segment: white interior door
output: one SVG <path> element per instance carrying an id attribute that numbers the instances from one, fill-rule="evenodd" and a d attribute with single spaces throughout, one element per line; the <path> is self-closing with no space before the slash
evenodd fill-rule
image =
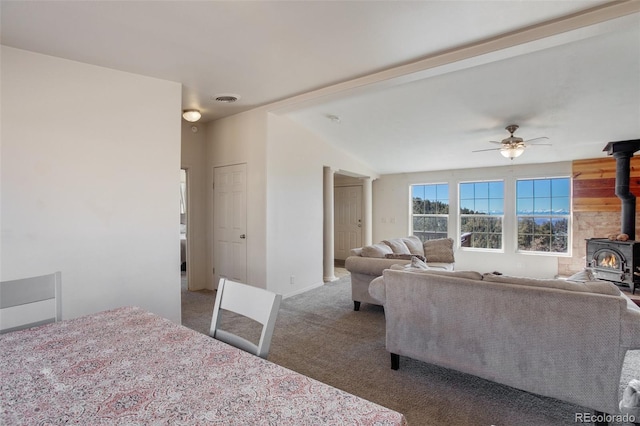
<path id="1" fill-rule="evenodd" d="M 345 186 L 334 188 L 334 225 L 335 231 L 334 246 L 334 255 L 336 259 L 345 260 L 349 255 L 352 248 L 362 247 L 362 186 Z"/>
<path id="2" fill-rule="evenodd" d="M 214 277 L 216 287 L 220 278 L 227 278 L 246 283 L 247 272 L 246 268 L 247 264 L 246 229 L 246 163 L 230 166 L 216 167 L 214 173 Z"/>

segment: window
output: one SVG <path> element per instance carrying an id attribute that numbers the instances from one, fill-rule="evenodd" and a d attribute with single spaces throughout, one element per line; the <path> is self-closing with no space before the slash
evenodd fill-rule
<path id="1" fill-rule="evenodd" d="M 523 251 L 537 252 L 568 253 L 569 237 L 570 195 L 570 179 L 564 178 L 524 179 L 516 181 L 516 209 L 518 228 L 518 250 Z"/>
<path id="2" fill-rule="evenodd" d="M 418 236 L 422 241 L 440 238 L 446 238 L 448 234 L 449 197 L 449 189 L 448 184 L 427 184 L 425 185 L 411 185 L 412 203 L 412 221 L 413 235 Z"/>
<path id="3" fill-rule="evenodd" d="M 468 241 L 467 247 L 487 249 L 502 249 L 502 227 L 504 211 L 504 181 L 491 181 L 489 182 L 474 182 L 460 183 L 459 188 L 460 210 L 460 227 L 463 240 Z"/>

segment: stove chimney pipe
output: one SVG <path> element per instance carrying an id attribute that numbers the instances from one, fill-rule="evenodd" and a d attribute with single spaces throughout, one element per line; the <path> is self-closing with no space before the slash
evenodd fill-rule
<path id="1" fill-rule="evenodd" d="M 621 215 L 621 232 L 628 235 L 630 240 L 635 240 L 636 204 L 636 198 L 634 194 L 630 192 L 630 161 L 636 151 L 640 150 L 640 139 L 632 140 L 613 142 L 609 142 L 603 150 L 616 159 L 616 170 L 615 193 L 620 199 L 622 204 Z"/>

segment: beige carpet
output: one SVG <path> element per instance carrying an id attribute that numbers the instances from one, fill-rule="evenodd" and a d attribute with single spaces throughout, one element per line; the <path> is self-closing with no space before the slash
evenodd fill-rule
<path id="1" fill-rule="evenodd" d="M 360 312 L 355 312 L 351 301 L 349 275 L 312 291 L 286 299 L 282 303 L 272 343 L 269 360 L 359 396 L 403 413 L 411 425 L 575 425 L 575 414 L 590 410 L 550 398 L 542 397 L 465 374 L 402 357 L 399 371 L 390 370 L 389 354 L 385 351 L 384 312 L 381 307 L 363 304 Z M 183 292 L 183 324 L 205 334 L 208 330 L 215 292 Z M 632 378 L 640 378 L 640 351 L 628 352 L 620 388 Z M 229 315 L 224 321 L 228 328 L 245 333 L 246 337 L 256 339 L 249 322 Z"/>

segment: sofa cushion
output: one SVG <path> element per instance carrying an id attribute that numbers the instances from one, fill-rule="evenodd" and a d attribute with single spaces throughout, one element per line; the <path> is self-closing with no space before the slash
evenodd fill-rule
<path id="1" fill-rule="evenodd" d="M 483 278 L 485 281 L 528 286 L 552 288 L 580 292 L 596 293 L 616 296 L 620 296 L 620 290 L 612 283 L 605 281 L 588 281 L 582 282 L 554 279 L 543 279 L 497 275 L 490 273 L 486 273 Z"/>
<path id="2" fill-rule="evenodd" d="M 374 276 L 381 276 L 384 270 L 388 269 L 397 264 L 402 265 L 409 263 L 411 261 L 396 259 L 374 258 L 370 258 L 359 256 L 349 256 L 345 262 L 345 268 L 352 274 L 358 274 Z M 369 282 L 374 277 L 369 277 Z"/>
<path id="3" fill-rule="evenodd" d="M 383 243 L 379 243 L 367 246 L 362 248 L 361 256 L 363 257 L 384 258 L 386 254 L 392 254 L 393 252 L 391 248 L 387 245 Z"/>
<path id="4" fill-rule="evenodd" d="M 393 253 L 400 254 L 411 254 L 410 250 L 409 249 L 405 243 L 402 238 L 397 238 L 395 239 L 387 240 L 383 240 L 383 243 L 390 247 L 391 248 Z"/>
<path id="5" fill-rule="evenodd" d="M 442 239 L 428 240 L 423 243 L 424 254 L 428 263 L 432 262 L 447 263 L 454 263 L 455 261 L 453 251 L 453 239 L 449 238 Z"/>
<path id="6" fill-rule="evenodd" d="M 401 239 L 405 243 L 411 254 L 417 255 L 424 256 L 424 250 L 422 241 L 418 237 L 414 236 L 409 236 Z"/>

